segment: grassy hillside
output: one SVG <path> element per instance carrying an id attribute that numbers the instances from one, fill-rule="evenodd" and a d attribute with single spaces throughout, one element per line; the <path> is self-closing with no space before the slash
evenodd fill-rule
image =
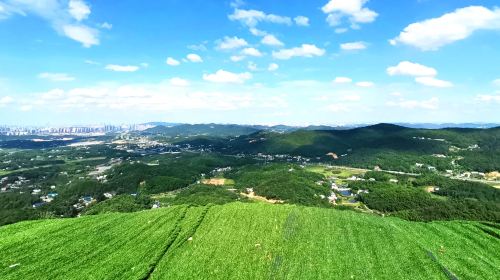
<path id="1" fill-rule="evenodd" d="M 418 223 L 345 211 L 287 205 L 247 204 L 233 203 L 221 206 L 192 207 L 180 206 L 128 214 L 112 214 L 71 219 L 24 222 L 0 228 L 0 274 L 3 279 L 290 279 L 447 279 L 455 277 L 462 279 L 496 279 L 500 272 L 500 231 L 497 225 L 489 225 L 473 222 L 444 222 Z"/>

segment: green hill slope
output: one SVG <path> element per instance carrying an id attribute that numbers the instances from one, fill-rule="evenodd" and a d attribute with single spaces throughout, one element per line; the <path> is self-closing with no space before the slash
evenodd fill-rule
<path id="1" fill-rule="evenodd" d="M 113 214 L 72 219 L 24 222 L 0 228 L 0 273 L 2 279 L 369 279 L 449 279 L 455 277 L 462 279 L 496 279 L 500 273 L 500 231 L 497 226 L 471 222 L 444 222 L 418 223 L 345 211 L 287 205 L 277 205 L 233 203 L 221 206 L 191 207 L 182 206 L 127 214 Z"/>

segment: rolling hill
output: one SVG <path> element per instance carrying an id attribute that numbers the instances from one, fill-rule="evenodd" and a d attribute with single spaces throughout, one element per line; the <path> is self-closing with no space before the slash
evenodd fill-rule
<path id="1" fill-rule="evenodd" d="M 439 129 L 417 129 L 389 124 L 378 124 L 370 126 L 344 130 L 299 130 L 287 133 L 278 133 L 267 131 L 261 131 L 224 141 L 220 139 L 206 139 L 202 141 L 189 139 L 178 142 L 180 144 L 188 144 L 201 147 L 208 147 L 224 153 L 271 154 L 286 154 L 313 158 L 318 157 L 322 160 L 332 159 L 326 154 L 335 153 L 339 158 L 335 164 L 351 165 L 357 167 L 372 168 L 377 165 L 386 169 L 406 171 L 410 171 L 417 161 L 435 166 L 441 170 L 452 169 L 451 159 L 431 157 L 436 154 L 453 156 L 459 158 L 465 169 L 488 172 L 500 169 L 500 161 L 496 160 L 500 157 L 500 128 L 480 129 L 459 128 Z M 450 151 L 453 147 L 457 148 L 455 152 Z"/>
<path id="2" fill-rule="evenodd" d="M 497 225 L 459 221 L 419 223 L 345 211 L 289 205 L 280 205 L 232 203 L 227 205 L 198 207 L 179 206 L 126 214 L 110 214 L 77 218 L 31 221 L 0 227 L 0 274 L 4 279 L 376 279 L 496 279 L 500 273 L 500 230 Z"/>

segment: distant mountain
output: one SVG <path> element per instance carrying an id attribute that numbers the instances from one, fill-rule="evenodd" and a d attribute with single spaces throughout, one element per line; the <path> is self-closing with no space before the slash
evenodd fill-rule
<path id="1" fill-rule="evenodd" d="M 433 123 L 395 123 L 399 125 L 412 128 L 437 129 L 448 128 L 491 128 L 500 126 L 500 124 L 496 123 L 443 123 L 439 124 Z"/>
<path id="2" fill-rule="evenodd" d="M 254 133 L 260 131 L 260 129 L 248 126 L 237 125 L 229 124 L 197 124 L 192 125 L 190 124 L 182 124 L 168 127 L 162 125 L 147 129 L 141 133 L 146 134 L 156 134 L 164 136 L 174 137 L 179 136 L 183 137 L 192 136 L 213 136 L 224 137 L 246 135 Z"/>
<path id="3" fill-rule="evenodd" d="M 178 123 L 162 122 L 146 122 L 148 123 L 144 123 L 141 125 L 150 126 L 162 126 L 169 127 L 181 125 L 183 123 Z"/>

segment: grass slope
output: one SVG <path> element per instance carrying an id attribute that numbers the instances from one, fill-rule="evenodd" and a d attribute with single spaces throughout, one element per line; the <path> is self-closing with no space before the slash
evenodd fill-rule
<path id="1" fill-rule="evenodd" d="M 113 214 L 72 219 L 24 222 L 0 228 L 0 274 L 3 279 L 231 279 L 448 279 L 496 279 L 500 272 L 500 231 L 497 226 L 471 222 L 443 222 L 419 223 L 343 211 L 287 205 L 274 205 L 234 203 L 220 206 L 189 207 L 182 206 L 130 214 Z M 11 264 L 20 264 L 11 268 Z"/>

